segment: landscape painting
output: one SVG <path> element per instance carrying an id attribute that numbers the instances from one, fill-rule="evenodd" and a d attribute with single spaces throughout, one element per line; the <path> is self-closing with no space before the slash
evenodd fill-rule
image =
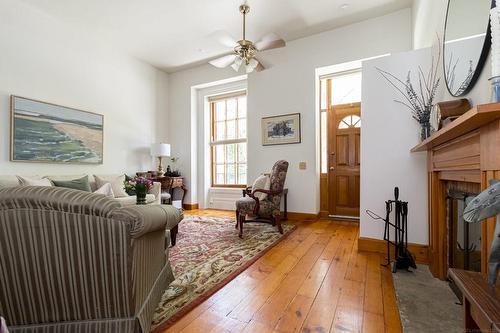
<path id="1" fill-rule="evenodd" d="M 103 158 L 103 116 L 98 114 L 16 96 L 11 96 L 11 160 L 25 162 L 65 163 L 86 164 L 102 164 Z"/>
<path id="2" fill-rule="evenodd" d="M 265 145 L 290 144 L 295 143 L 301 143 L 300 117 L 300 113 L 294 113 L 296 114 L 291 114 L 276 116 L 262 118 L 262 144 Z"/>

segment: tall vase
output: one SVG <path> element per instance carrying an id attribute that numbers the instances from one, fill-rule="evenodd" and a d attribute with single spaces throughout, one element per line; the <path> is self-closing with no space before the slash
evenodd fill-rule
<path id="1" fill-rule="evenodd" d="M 431 125 L 429 121 L 425 122 L 420 123 L 421 127 L 421 130 L 420 135 L 421 141 L 423 141 L 429 137 L 430 137 L 432 133 L 432 129 Z"/>
<path id="2" fill-rule="evenodd" d="M 137 200 L 136 201 L 137 205 L 145 205 L 146 203 L 146 198 L 147 190 L 145 186 L 136 186 L 136 196 Z"/>

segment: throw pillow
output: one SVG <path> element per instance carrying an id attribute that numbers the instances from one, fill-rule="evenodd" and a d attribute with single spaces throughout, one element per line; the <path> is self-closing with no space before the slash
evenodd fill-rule
<path id="1" fill-rule="evenodd" d="M 252 190 L 259 189 L 269 190 L 270 188 L 270 177 L 266 175 L 260 175 L 254 182 L 252 186 Z M 261 201 L 267 198 L 267 193 L 257 192 L 253 195 Z"/>
<path id="2" fill-rule="evenodd" d="M 88 177 L 89 176 L 85 176 L 83 177 L 78 179 L 70 180 L 52 180 L 52 181 L 56 187 L 61 187 L 79 190 L 87 192 L 92 192 Z"/>
<path id="3" fill-rule="evenodd" d="M 50 180 L 46 178 L 38 179 L 33 179 L 20 176 L 15 176 L 17 177 L 19 181 L 21 186 L 41 186 L 50 187 L 54 186 Z"/>
<path id="4" fill-rule="evenodd" d="M 98 188 L 102 187 L 105 183 L 110 183 L 115 197 L 118 198 L 123 197 L 127 197 L 129 196 L 125 190 L 124 187 L 125 176 L 124 174 L 122 175 L 113 175 L 103 176 L 105 175 L 100 176 L 94 175 L 95 180 Z"/>
<path id="5" fill-rule="evenodd" d="M 97 194 L 102 194 L 108 197 L 113 198 L 114 198 L 114 195 L 111 184 L 110 183 L 106 183 L 95 191 L 93 192 Z"/>

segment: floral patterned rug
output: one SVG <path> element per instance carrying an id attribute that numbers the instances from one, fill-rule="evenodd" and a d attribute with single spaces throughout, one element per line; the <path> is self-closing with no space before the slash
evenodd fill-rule
<path id="1" fill-rule="evenodd" d="M 204 216 L 186 216 L 179 226 L 176 245 L 170 249 L 169 256 L 174 273 L 176 278 L 165 292 L 155 313 L 152 326 L 153 332 L 160 332 L 170 326 L 190 310 L 202 302 L 235 277 L 296 228 L 292 224 L 283 224 L 284 235 L 279 234 L 276 227 L 263 223 L 245 223 L 243 239 L 238 238 L 238 232 L 235 228 L 235 219 Z"/>

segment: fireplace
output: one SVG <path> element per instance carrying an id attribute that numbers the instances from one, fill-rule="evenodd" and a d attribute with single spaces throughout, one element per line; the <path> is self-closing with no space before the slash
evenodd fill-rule
<path id="1" fill-rule="evenodd" d="M 434 133 L 420 144 L 412 148 L 412 152 L 427 152 L 428 170 L 429 216 L 429 263 L 432 274 L 436 277 L 445 280 L 448 274 L 448 268 L 452 267 L 473 270 L 479 270 L 483 273 L 487 273 L 487 259 L 494 236 L 495 218 L 491 218 L 486 221 L 476 225 L 462 223 L 461 212 L 467 198 L 487 188 L 489 179 L 500 179 L 500 103 L 478 105 L 445 127 Z"/>
<path id="2" fill-rule="evenodd" d="M 447 215 L 448 237 L 448 267 L 481 272 L 481 227 L 480 223 L 468 223 L 464 221 L 463 216 L 464 209 L 478 193 L 473 193 L 449 189 L 447 199 L 448 204 Z"/>

